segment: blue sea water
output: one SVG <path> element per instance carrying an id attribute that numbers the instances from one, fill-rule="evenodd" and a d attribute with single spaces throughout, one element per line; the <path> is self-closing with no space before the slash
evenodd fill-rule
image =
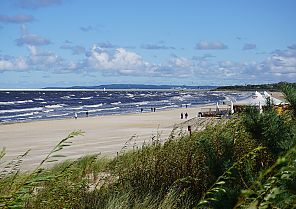
<path id="1" fill-rule="evenodd" d="M 10 123 L 37 120 L 45 120 L 63 118 L 73 118 L 75 113 L 80 117 L 86 117 L 86 111 L 90 116 L 94 116 L 129 113 L 134 112 L 140 112 L 143 108 L 143 112 L 150 112 L 151 108 L 156 108 L 156 110 L 180 107 L 186 105 L 196 105 L 210 103 L 215 103 L 227 99 L 235 100 L 246 96 L 242 93 L 200 91 L 167 91 L 145 90 L 141 91 L 123 90 L 118 91 L 114 90 L 110 91 L 0 91 L 0 123 Z"/>

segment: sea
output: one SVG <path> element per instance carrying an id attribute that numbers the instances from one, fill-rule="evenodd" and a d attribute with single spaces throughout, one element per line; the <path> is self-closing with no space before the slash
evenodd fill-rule
<path id="1" fill-rule="evenodd" d="M 88 117 L 95 116 L 143 112 L 150 112 L 153 107 L 156 111 L 173 108 L 198 105 L 211 103 L 215 104 L 226 100 L 230 100 L 234 101 L 242 99 L 246 97 L 246 93 L 240 92 L 224 92 L 202 91 L 161 90 L 111 90 L 107 91 L 99 90 L 17 90 L 0 90 L 0 124 L 34 121 L 35 120 L 45 120 L 69 118 L 73 118 L 76 113 L 78 117 L 86 117 L 88 112 Z"/>

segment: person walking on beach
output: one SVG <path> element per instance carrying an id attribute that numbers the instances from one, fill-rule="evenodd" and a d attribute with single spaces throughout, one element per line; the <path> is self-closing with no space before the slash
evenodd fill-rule
<path id="1" fill-rule="evenodd" d="M 154 113 L 156 110 L 155 106 L 153 109 Z"/>
<path id="2" fill-rule="evenodd" d="M 87 110 L 86 112 L 86 116 L 87 118 L 89 114 Z"/>
<path id="3" fill-rule="evenodd" d="M 141 114 L 143 112 L 143 108 L 141 108 Z"/>
<path id="4" fill-rule="evenodd" d="M 183 119 L 183 113 L 181 113 L 181 119 Z"/>
<path id="5" fill-rule="evenodd" d="M 186 111 L 185 115 L 185 119 L 189 118 L 188 117 L 188 113 Z"/>
<path id="6" fill-rule="evenodd" d="M 74 116 L 74 118 L 77 119 L 78 117 L 77 113 L 75 111 Z"/>
<path id="7" fill-rule="evenodd" d="M 151 106 L 151 112 L 153 112 L 153 108 Z"/>

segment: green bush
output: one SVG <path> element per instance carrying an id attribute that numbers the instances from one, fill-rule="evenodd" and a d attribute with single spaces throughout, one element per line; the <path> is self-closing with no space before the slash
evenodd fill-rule
<path id="1" fill-rule="evenodd" d="M 242 117 L 242 122 L 246 129 L 252 136 L 255 139 L 260 143 L 261 143 L 268 147 L 275 156 L 276 156 L 285 151 L 289 149 L 294 145 L 296 141 L 295 134 L 295 126 L 293 121 L 289 119 L 289 115 L 286 114 L 282 115 L 278 115 L 274 109 L 268 109 L 261 114 L 256 107 L 250 106 L 251 107 L 246 107 L 244 113 Z"/>

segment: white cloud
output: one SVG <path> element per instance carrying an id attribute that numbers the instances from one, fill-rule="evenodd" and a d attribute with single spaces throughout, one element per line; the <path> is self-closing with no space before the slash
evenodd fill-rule
<path id="1" fill-rule="evenodd" d="M 52 71 L 58 73 L 62 71 L 65 72 L 72 72 L 76 70 L 77 70 L 78 63 L 69 62 L 63 59 L 56 54 L 52 52 L 38 52 L 36 46 L 27 46 L 29 51 L 29 56 L 25 57 L 20 57 L 16 58 L 11 56 L 1 56 L 0 54 L 0 72 L 9 71 L 20 71 L 24 70 L 33 71 L 39 70 L 37 71 Z"/>
<path id="2" fill-rule="evenodd" d="M 195 49 L 202 50 L 212 50 L 223 49 L 227 49 L 228 47 L 228 46 L 221 42 L 213 42 L 203 41 L 199 41 L 201 42 L 197 43 Z"/>
<path id="3" fill-rule="evenodd" d="M 46 71 L 51 70 L 58 71 L 62 69 L 64 70 L 70 66 L 67 61 L 62 58 L 53 52 L 40 52 L 38 51 L 36 46 L 28 46 L 28 51 L 29 49 L 30 54 L 27 58 L 27 62 L 33 70 L 44 70 Z M 69 70 L 70 72 L 70 67 Z"/>
<path id="4" fill-rule="evenodd" d="M 42 37 L 38 35 L 32 34 L 30 34 L 26 26 L 27 25 L 23 25 L 25 24 L 21 25 L 21 37 L 15 40 L 17 45 L 20 46 L 26 45 L 37 46 L 46 45 L 51 44 L 51 41 L 49 39 Z"/>
<path id="5" fill-rule="evenodd" d="M 292 76 L 292 75 L 296 76 L 296 52 L 293 50 L 279 50 L 274 52 L 273 52 L 272 56 L 267 58 L 262 64 L 261 67 L 263 69 L 266 71 L 268 71 L 273 74 L 280 75 L 288 75 Z"/>
<path id="6" fill-rule="evenodd" d="M 0 71 L 15 70 L 31 70 L 50 71 L 56 73 L 100 73 L 106 76 L 112 76 L 116 75 L 123 76 L 138 76 L 155 78 L 168 77 L 179 79 L 211 81 L 216 81 L 220 83 L 229 83 L 233 81 L 237 83 L 264 82 L 291 81 L 295 82 L 296 66 L 296 50 L 291 49 L 274 51 L 271 55 L 261 62 L 237 62 L 230 60 L 226 60 L 216 61 L 212 59 L 206 59 L 211 55 L 189 59 L 185 57 L 181 57 L 176 55 L 161 63 L 154 63 L 146 61 L 138 53 L 122 48 L 102 48 L 97 45 L 93 45 L 89 50 L 85 50 L 80 60 L 67 60 L 52 52 L 43 52 L 38 50 L 36 45 L 27 45 L 30 55 L 24 58 L 4 57 L 0 58 Z"/>
<path id="7" fill-rule="evenodd" d="M 59 61 L 60 61 L 59 57 L 54 53 L 50 52 L 43 52 L 45 53 L 40 53 L 30 57 L 30 60 L 33 65 L 39 65 L 46 66 L 55 64 Z"/>
<path id="8" fill-rule="evenodd" d="M 145 67 L 147 63 L 144 62 L 141 56 L 133 52 L 128 51 L 123 48 L 118 48 L 112 53 L 94 45 L 91 50 L 88 54 L 87 62 L 89 65 L 91 67 L 98 70 L 112 70 L 124 73 L 129 73 L 137 71 L 143 69 L 143 67 Z"/>
<path id="9" fill-rule="evenodd" d="M 0 72 L 7 71 L 13 71 L 24 70 L 28 69 L 28 64 L 27 64 L 25 59 L 21 57 L 17 58 L 13 58 L 7 59 L 0 58 Z"/>
<path id="10" fill-rule="evenodd" d="M 24 34 L 26 35 L 22 35 L 20 38 L 16 39 L 16 42 L 18 46 L 27 45 L 34 45 L 36 46 L 47 45 L 51 43 L 50 40 L 47 39 L 37 35 L 31 34 Z"/>
<path id="11" fill-rule="evenodd" d="M 134 52 L 129 51 L 123 48 L 118 48 L 114 50 L 106 50 L 94 45 L 91 50 L 87 54 L 87 58 L 83 65 L 86 70 L 90 68 L 95 70 L 100 71 L 105 74 L 111 75 L 115 74 L 127 76 L 142 76 L 165 77 L 174 76 L 181 77 L 185 77 L 191 74 L 192 63 L 189 59 L 182 57 L 178 57 L 176 56 L 165 63 L 159 64 L 150 63 L 144 60 L 141 56 Z"/>
<path id="12" fill-rule="evenodd" d="M 170 60 L 169 62 L 172 67 L 181 68 L 188 68 L 192 66 L 192 65 L 191 61 L 186 58 L 182 57 L 175 57 L 175 58 Z"/>

